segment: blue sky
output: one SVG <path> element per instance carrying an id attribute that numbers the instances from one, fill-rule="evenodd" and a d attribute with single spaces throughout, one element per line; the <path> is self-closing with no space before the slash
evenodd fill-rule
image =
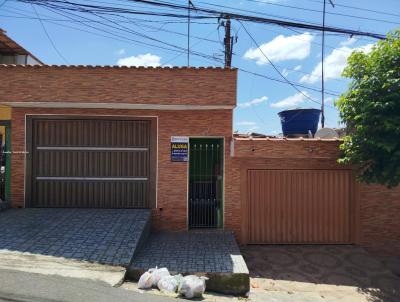
<path id="1" fill-rule="evenodd" d="M 46 34 L 31 5 L 8 0 L 0 8 L 0 27 L 7 31 L 8 35 L 29 50 L 47 64 L 65 64 L 65 60 L 70 64 L 99 65 L 170 65 L 185 66 L 187 62 L 186 53 L 182 51 L 174 52 L 156 46 L 164 46 L 143 36 L 143 35 L 185 48 L 187 44 L 186 31 L 187 24 L 183 20 L 164 17 L 132 16 L 130 20 L 120 24 L 141 35 L 118 31 L 113 23 L 108 24 L 114 27 L 105 27 L 96 23 L 72 21 L 45 8 L 35 7 L 47 32 L 61 56 L 56 51 Z M 316 101 L 321 102 L 321 93 L 310 89 L 299 87 L 301 94 L 289 85 L 239 71 L 238 84 L 238 105 L 234 113 L 234 130 L 241 132 L 257 132 L 271 134 L 281 133 L 280 121 L 277 114 L 281 110 L 293 108 L 319 108 L 318 104 L 307 99 L 304 94 Z M 321 33 L 295 29 L 293 30 L 273 25 L 244 23 L 246 28 L 251 34 L 264 52 L 287 78 L 294 83 L 320 90 L 321 84 L 319 63 L 321 59 Z M 333 0 L 335 7 L 327 6 L 326 25 L 373 32 L 383 34 L 400 27 L 400 1 L 396 0 Z M 245 14 L 321 24 L 322 0 L 243 0 L 217 1 L 205 0 L 201 1 L 191 0 L 195 5 Z M 345 91 L 348 84 L 347 80 L 339 76 L 351 51 L 356 48 L 363 51 L 368 51 L 376 40 L 365 37 L 352 37 L 328 33 L 326 37 L 326 77 L 325 86 L 328 93 L 339 94 Z M 278 79 L 279 75 L 266 60 L 238 22 L 232 21 L 232 32 L 239 37 L 234 47 L 233 66 L 255 73 Z M 195 20 L 191 25 L 191 50 L 210 55 L 222 59 L 222 44 L 224 29 L 218 25 L 216 20 Z M 326 93 L 326 127 L 337 127 L 339 122 L 338 113 L 333 104 L 336 97 Z M 144 4 L 131 4 L 123 0 L 89 0 L 84 3 L 99 5 L 116 5 L 149 10 Z M 221 66 L 219 62 L 191 55 L 190 60 L 192 66 Z M 185 4 L 184 0 L 170 0 L 168 1 Z M 363 8 L 363 10 L 351 8 L 347 6 Z M 160 11 L 156 7 L 151 11 Z M 141 44 L 144 42 L 153 46 Z"/>

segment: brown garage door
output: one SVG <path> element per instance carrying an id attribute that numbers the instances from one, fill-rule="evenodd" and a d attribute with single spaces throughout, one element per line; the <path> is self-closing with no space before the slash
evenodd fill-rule
<path id="1" fill-rule="evenodd" d="M 83 207 L 116 208 L 151 208 L 154 197 L 154 160 L 149 160 L 155 153 L 152 132 L 152 124 L 150 119 L 128 120 L 90 119 L 32 118 L 28 123 L 31 138 L 29 159 L 30 179 L 28 186 L 27 206 L 36 207 Z"/>
<path id="2" fill-rule="evenodd" d="M 254 244 L 261 243 L 350 243 L 352 239 L 351 198 L 351 187 L 352 179 L 350 171 L 340 170 L 248 170 L 249 227 L 249 242 Z"/>

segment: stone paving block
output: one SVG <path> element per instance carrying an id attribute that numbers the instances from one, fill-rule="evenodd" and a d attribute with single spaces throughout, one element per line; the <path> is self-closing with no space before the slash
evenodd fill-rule
<path id="1" fill-rule="evenodd" d="M 142 209 L 49 209 L 12 209 L 0 213 L 0 228 L 4 236 L 0 236 L 0 250 L 6 250 L 23 252 L 81 260 L 86 260 L 99 263 L 128 266 L 136 250 L 143 239 L 142 236 L 149 224 L 150 218 L 150 210 Z"/>
<path id="2" fill-rule="evenodd" d="M 173 273 L 205 275 L 210 278 L 207 282 L 207 289 L 215 291 L 230 294 L 245 295 L 249 289 L 249 272 L 234 237 L 232 232 L 221 231 L 217 230 L 208 230 L 206 231 L 195 231 L 172 233 L 155 233 L 151 235 L 146 243 L 133 260 L 127 272 L 127 277 L 133 280 L 137 281 L 141 274 L 148 269 L 156 266 L 161 267 L 166 267 Z"/>

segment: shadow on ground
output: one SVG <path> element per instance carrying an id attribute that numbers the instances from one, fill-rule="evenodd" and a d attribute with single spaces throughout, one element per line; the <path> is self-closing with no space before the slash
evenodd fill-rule
<path id="1" fill-rule="evenodd" d="M 241 250 L 248 266 L 253 282 L 257 282 L 256 286 L 272 291 L 281 289 L 289 291 L 330 291 L 352 289 L 366 298 L 363 301 L 379 302 L 377 301 L 391 302 L 400 301 L 400 278 L 383 266 L 381 262 L 361 248 L 353 246 L 314 246 L 310 245 L 304 246 L 278 246 L 247 246 Z"/>

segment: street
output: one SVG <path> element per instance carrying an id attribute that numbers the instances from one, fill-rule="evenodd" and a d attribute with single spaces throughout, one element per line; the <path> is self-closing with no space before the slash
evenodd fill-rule
<path id="1" fill-rule="evenodd" d="M 55 301 L 72 302 L 82 301 L 89 302 L 105 302 L 114 301 L 123 302 L 127 301 L 132 302 L 142 302 L 176 301 L 176 299 L 162 296 L 148 295 L 113 287 L 102 282 L 97 282 L 84 279 L 70 278 L 52 275 L 46 275 L 7 270 L 0 270 L 0 302 L 11 302 L 57 302 Z"/>

